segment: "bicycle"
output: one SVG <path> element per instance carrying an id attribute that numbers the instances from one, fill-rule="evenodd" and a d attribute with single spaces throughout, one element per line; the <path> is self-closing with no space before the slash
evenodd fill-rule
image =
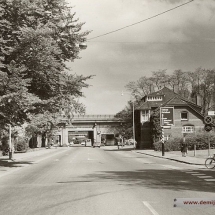
<path id="1" fill-rule="evenodd" d="M 210 157 L 205 160 L 205 166 L 209 169 L 213 169 L 215 166 L 215 155 L 214 153 L 213 157 Z"/>

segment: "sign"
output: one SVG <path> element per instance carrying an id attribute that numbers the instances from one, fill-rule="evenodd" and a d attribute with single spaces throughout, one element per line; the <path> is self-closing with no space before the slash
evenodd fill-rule
<path id="1" fill-rule="evenodd" d="M 161 107 L 160 109 L 161 126 L 169 126 L 174 125 L 174 107 Z"/>
<path id="2" fill-rule="evenodd" d="M 204 123 L 207 124 L 212 124 L 213 123 L 213 119 L 212 116 L 205 116 L 204 119 Z"/>
<path id="3" fill-rule="evenodd" d="M 209 125 L 205 125 L 204 129 L 206 129 L 204 130 L 208 132 L 212 130 L 212 126 L 208 124 Z"/>
<path id="4" fill-rule="evenodd" d="M 215 111 L 208 111 L 208 115 L 211 116 L 215 116 Z"/>

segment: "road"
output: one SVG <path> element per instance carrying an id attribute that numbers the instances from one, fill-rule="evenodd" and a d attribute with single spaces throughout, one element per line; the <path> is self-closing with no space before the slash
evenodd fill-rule
<path id="1" fill-rule="evenodd" d="M 203 215 L 214 214 L 214 207 L 173 207 L 175 198 L 214 198 L 215 186 L 215 172 L 212 170 L 208 170 L 203 167 L 189 165 L 159 158 L 155 158 L 128 150 L 118 150 L 113 147 L 92 148 L 80 146 L 62 149 L 58 149 L 52 154 L 44 155 L 35 157 L 15 163 L 11 167 L 13 171 L 0 177 L 0 195 L 1 201 L 0 214 L 21 215 L 65 215 L 134 215 L 194 215 Z"/>

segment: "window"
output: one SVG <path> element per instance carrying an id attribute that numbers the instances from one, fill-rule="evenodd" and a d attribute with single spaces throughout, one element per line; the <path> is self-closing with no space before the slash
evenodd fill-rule
<path id="1" fill-rule="evenodd" d="M 188 120 L 188 112 L 187 111 L 183 111 L 182 113 L 181 111 L 181 120 Z"/>
<path id="2" fill-rule="evenodd" d="M 182 129 L 182 133 L 194 133 L 195 129 L 194 126 L 190 125 L 191 126 L 183 126 Z"/>
<path id="3" fill-rule="evenodd" d="M 141 113 L 142 111 L 141 118 L 141 122 L 144 122 L 149 121 L 150 115 L 150 110 L 142 110 Z"/>
<path id="4" fill-rule="evenodd" d="M 147 101 L 162 101 L 162 97 L 160 96 L 153 97 L 155 96 L 151 97 L 147 97 Z"/>

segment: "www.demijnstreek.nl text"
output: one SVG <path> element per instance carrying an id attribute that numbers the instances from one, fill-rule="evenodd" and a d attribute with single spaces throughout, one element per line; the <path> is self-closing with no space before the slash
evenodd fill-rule
<path id="1" fill-rule="evenodd" d="M 195 206 L 200 207 L 208 207 L 215 206 L 215 198 L 211 199 L 212 198 L 177 198 L 175 199 L 174 200 L 174 207 L 197 207 Z"/>

